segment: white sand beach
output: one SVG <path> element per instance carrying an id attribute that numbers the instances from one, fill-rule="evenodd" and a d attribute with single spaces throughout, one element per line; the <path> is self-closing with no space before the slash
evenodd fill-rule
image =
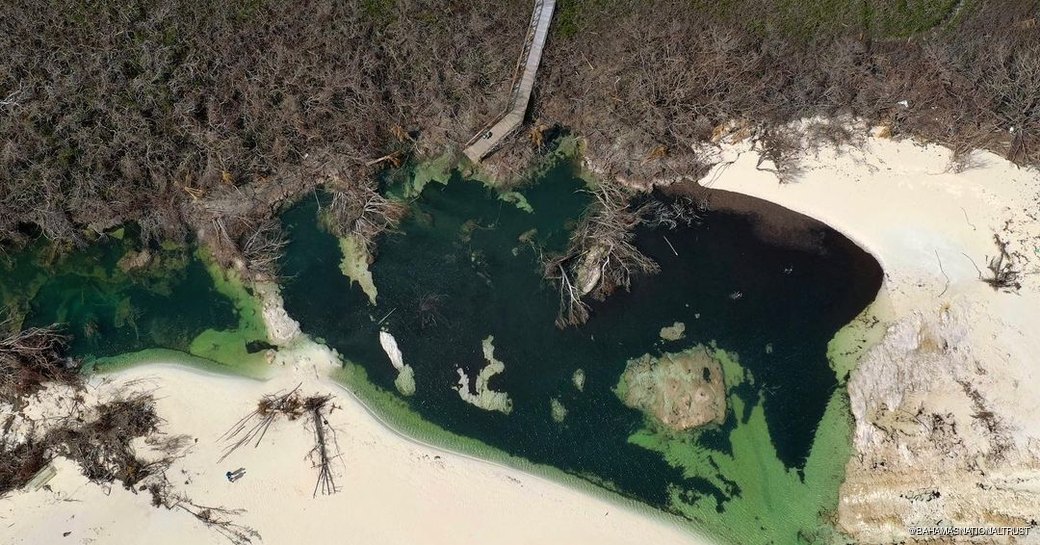
<path id="1" fill-rule="evenodd" d="M 838 525 L 858 542 L 885 543 L 906 539 L 909 525 L 1018 525 L 1037 515 L 1040 498 L 1040 409 L 1033 394 L 1040 375 L 1040 339 L 1034 328 L 1040 321 L 1040 176 L 988 153 L 976 154 L 976 166 L 959 174 L 949 170 L 949 150 L 871 137 L 862 148 L 824 148 L 804 160 L 805 172 L 793 183 L 781 184 L 771 172 L 759 168 L 757 155 L 746 141 L 725 145 L 724 162 L 702 180 L 703 185 L 766 199 L 820 220 L 841 231 L 876 256 L 886 270 L 882 293 L 852 332 L 867 339 L 874 319 L 885 334 L 867 351 L 848 382 L 856 426 L 855 450 L 842 491 Z M 234 521 L 259 531 L 263 543 L 494 544 L 570 543 L 631 544 L 708 543 L 706 539 L 594 495 L 519 471 L 415 442 L 389 429 L 328 377 L 336 358 L 324 348 L 305 342 L 281 351 L 268 382 L 219 376 L 171 365 L 145 365 L 92 380 L 91 396 L 109 397 L 126 385 L 154 390 L 166 434 L 191 436 L 192 445 L 168 472 L 177 490 L 202 505 L 244 509 Z M 0 501 L 0 532 L 4 544 L 84 543 L 219 544 L 225 539 L 184 512 L 151 507 L 148 495 L 89 484 L 71 463 L 57 460 L 55 476 L 41 489 L 20 491 Z M 220 463 L 222 433 L 253 408 L 260 396 L 299 386 L 304 393 L 333 393 L 336 409 L 328 416 L 342 453 L 335 466 L 339 494 L 313 497 L 316 472 L 307 456 L 314 440 L 303 422 L 276 422 L 257 448 L 245 447 Z M 1006 240 L 1022 275 L 1018 293 L 996 291 L 978 279 L 996 250 L 994 233 Z M 280 345 L 299 333 L 273 294 L 262 289 L 269 328 Z M 223 474 L 244 467 L 245 477 L 231 484 Z"/>
<path id="2" fill-rule="evenodd" d="M 311 343 L 280 355 L 273 378 L 265 382 L 211 374 L 176 365 L 144 365 L 93 380 L 89 396 L 106 397 L 124 388 L 154 390 L 159 414 L 166 420 L 166 434 L 186 434 L 197 440 L 167 473 L 178 491 L 202 505 L 245 509 L 234 521 L 257 530 L 263 543 L 470 544 L 594 543 L 600 544 L 675 543 L 707 542 L 672 525 L 534 475 L 417 443 L 384 426 L 353 397 L 325 377 L 335 363 L 327 350 Z M 0 502 L 0 535 L 4 544 L 90 543 L 95 544 L 222 544 L 228 541 L 184 511 L 151 507 L 148 492 L 132 494 L 118 485 L 106 490 L 87 481 L 73 464 L 59 459 L 56 474 L 43 489 L 20 491 Z M 342 454 L 335 468 L 338 494 L 313 497 L 317 473 L 307 456 L 315 441 L 303 421 L 279 421 L 269 430 L 258 448 L 243 447 L 218 464 L 224 444 L 217 439 L 240 418 L 251 411 L 262 395 L 299 386 L 304 393 L 333 393 L 335 408 L 328 417 Z M 246 475 L 232 484 L 225 477 L 225 472 L 244 467 Z"/>

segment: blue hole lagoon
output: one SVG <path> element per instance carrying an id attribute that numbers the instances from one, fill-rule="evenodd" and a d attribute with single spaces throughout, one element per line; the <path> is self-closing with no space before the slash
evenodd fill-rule
<path id="1" fill-rule="evenodd" d="M 580 482 L 671 515 L 726 543 L 828 543 L 835 537 L 827 519 L 836 506 L 838 489 L 850 450 L 851 421 L 840 366 L 828 360 L 828 342 L 875 298 L 882 274 L 876 261 L 834 230 L 767 203 L 714 191 L 697 195 L 708 204 L 696 224 L 671 230 L 640 228 L 635 245 L 662 267 L 657 275 L 636 277 L 631 288 L 592 304 L 590 321 L 579 327 L 557 328 L 558 289 L 543 279 L 540 255 L 563 251 L 590 198 L 574 168 L 565 161 L 506 197 L 457 173 L 446 183 L 413 184 L 408 214 L 398 229 L 380 237 L 370 271 L 378 292 L 374 302 L 343 274 L 341 242 L 321 228 L 321 195 L 307 196 L 281 216 L 291 240 L 281 261 L 285 306 L 306 332 L 337 350 L 346 362 L 342 379 L 380 413 L 425 439 Z M 63 322 L 73 337 L 71 352 L 102 368 L 148 360 L 181 361 L 249 374 L 262 370 L 265 333 L 257 301 L 246 284 L 189 245 L 140 243 L 132 225 L 102 235 L 84 248 L 62 248 L 42 241 L 0 259 L 0 300 L 21 327 Z M 624 403 L 620 380 L 630 359 L 679 353 L 693 348 L 708 350 L 724 375 L 725 414 L 720 423 L 679 431 Z M 465 402 L 456 389 L 462 372 L 467 390 L 475 386 L 489 347 L 505 368 L 487 380 L 488 388 L 509 395 L 510 412 L 487 411 Z M 379 344 L 379 331 L 393 334 L 415 376 L 414 395 L 397 394 L 397 373 Z M 661 330 L 680 321 L 684 334 L 662 339 Z"/>
<path id="2" fill-rule="evenodd" d="M 765 234 L 763 214 L 710 208 L 695 225 L 669 230 L 639 230 L 635 245 L 661 265 L 660 274 L 636 278 L 631 289 L 592 305 L 592 317 L 584 326 L 559 329 L 554 324 L 558 301 L 557 289 L 542 279 L 539 252 L 560 252 L 589 199 L 571 166 L 561 164 L 536 183 L 520 189 L 524 205 L 504 200 L 481 183 L 456 177 L 447 184 L 427 184 L 398 231 L 381 237 L 370 271 L 379 293 L 375 304 L 340 271 L 340 244 L 320 227 L 320 199 L 306 199 L 283 216 L 291 241 L 283 261 L 285 307 L 304 329 L 340 352 L 380 394 L 451 434 L 473 438 L 495 450 L 553 468 L 680 517 L 717 538 L 734 543 L 792 543 L 830 540 L 827 515 L 835 509 L 842 471 L 849 454 L 851 422 L 844 390 L 827 357 L 828 342 L 872 301 L 880 286 L 881 269 L 869 255 L 833 230 L 782 209 L 768 212 L 803 225 L 799 233 Z M 699 346 L 710 347 L 722 366 L 726 380 L 727 411 L 723 424 L 678 432 L 621 402 L 617 384 L 630 358 L 676 352 Z M 494 357 L 505 369 L 488 380 L 489 388 L 509 394 L 510 413 L 482 410 L 463 401 L 456 389 L 462 369 L 470 385 L 487 362 L 483 349 L 486 338 L 493 337 Z M 415 376 L 415 395 L 398 396 L 393 385 L 397 374 L 377 341 L 381 328 L 392 333 Z M 679 321 L 686 325 L 682 339 L 665 342 L 659 331 Z"/>

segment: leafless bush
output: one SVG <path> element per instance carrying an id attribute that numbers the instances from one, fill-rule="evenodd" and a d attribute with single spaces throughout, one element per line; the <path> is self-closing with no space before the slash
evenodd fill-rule
<path id="1" fill-rule="evenodd" d="M 373 166 L 393 159 L 406 164 L 455 150 L 507 104 L 518 45 L 527 29 L 530 2 L 519 0 L 499 2 L 343 2 L 237 4 L 182 0 L 144 10 L 118 0 L 98 9 L 73 0 L 13 0 L 0 8 L 0 120 L 0 240 L 24 242 L 23 223 L 34 223 L 49 238 L 78 242 L 84 226 L 101 229 L 136 220 L 147 237 L 175 237 L 202 230 L 237 242 L 247 228 L 270 217 L 276 194 L 262 190 L 293 179 L 293 197 L 303 195 L 308 180 L 325 180 L 332 164 L 343 179 L 371 181 Z M 712 3 L 577 0 L 560 5 L 538 78 L 530 125 L 491 161 L 505 175 L 519 174 L 537 153 L 539 126 L 560 126 L 586 140 L 586 159 L 606 174 L 638 182 L 698 175 L 706 166 L 694 147 L 710 140 L 714 129 L 733 119 L 748 120 L 752 133 L 763 135 L 801 118 L 857 119 L 891 128 L 893 136 L 909 135 L 945 144 L 961 153 L 984 146 L 1023 164 L 1040 164 L 1040 44 L 1034 0 L 958 3 L 971 6 L 924 21 L 889 35 L 883 30 L 914 2 L 830 2 L 824 10 L 799 3 L 753 0 Z M 342 230 L 372 235 L 384 228 L 379 200 L 361 199 L 361 209 L 375 205 L 374 216 L 344 210 Z M 227 194 L 243 206 L 200 215 L 196 207 Z M 780 171 L 791 163 L 783 141 L 765 146 Z M 816 23 L 821 14 L 830 19 L 826 29 Z"/>
<path id="2" fill-rule="evenodd" d="M 434 157 L 463 141 L 505 104 L 516 53 L 529 17 L 530 2 L 515 0 L 490 4 L 466 2 L 349 2 L 216 4 L 197 0 L 181 0 L 145 8 L 121 1 L 93 7 L 70 0 L 15 0 L 0 7 L 0 79 L 0 240 L 20 239 L 20 222 L 36 223 L 50 238 L 75 241 L 83 226 L 105 227 L 137 220 L 149 236 L 174 238 L 212 227 L 209 214 L 195 214 L 196 204 L 224 193 L 237 195 L 248 210 L 220 214 L 233 241 L 241 234 L 230 220 L 241 212 L 251 221 L 269 217 L 270 200 L 241 198 L 251 188 L 266 197 L 261 188 L 290 179 L 324 179 L 331 163 L 354 178 L 368 179 L 373 159 L 399 153 L 401 159 Z"/>
<path id="3" fill-rule="evenodd" d="M 29 328 L 12 334 L 0 340 L 0 401 L 18 405 L 25 396 L 36 394 L 47 382 L 58 382 L 66 384 L 78 385 L 81 380 L 78 370 L 80 362 L 65 355 L 69 338 L 58 324 L 46 327 Z M 0 322 L 0 326 L 6 326 L 6 322 Z"/>
<path id="4" fill-rule="evenodd" d="M 261 223 L 239 243 L 249 271 L 275 279 L 278 275 L 278 261 L 288 241 L 280 223 L 274 218 Z"/>
<path id="5" fill-rule="evenodd" d="M 352 235 L 364 242 L 369 251 L 373 250 L 376 238 L 384 232 L 397 226 L 407 209 L 402 203 L 388 199 L 379 193 L 373 179 L 350 183 L 343 182 L 327 184 L 326 188 L 332 196 L 331 202 L 324 212 L 326 225 L 332 233 L 338 236 Z"/>
<path id="6" fill-rule="evenodd" d="M 1000 236 L 995 234 L 994 241 L 998 249 L 998 254 L 990 259 L 987 268 L 990 272 L 992 276 L 982 279 L 995 290 L 1016 291 L 1022 288 L 1019 279 L 1021 271 L 1017 266 L 1013 258 L 1007 249 L 1007 242 L 1001 239 Z"/>

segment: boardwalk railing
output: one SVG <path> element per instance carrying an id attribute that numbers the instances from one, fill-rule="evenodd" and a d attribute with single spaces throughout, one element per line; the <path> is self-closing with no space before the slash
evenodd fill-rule
<path id="1" fill-rule="evenodd" d="M 467 143 L 464 152 L 472 161 L 478 162 L 492 152 L 504 138 L 517 129 L 521 124 L 529 102 L 548 32 L 555 5 L 555 0 L 536 0 L 527 34 L 513 76 L 510 98 L 503 112 L 495 119 L 483 127 Z"/>

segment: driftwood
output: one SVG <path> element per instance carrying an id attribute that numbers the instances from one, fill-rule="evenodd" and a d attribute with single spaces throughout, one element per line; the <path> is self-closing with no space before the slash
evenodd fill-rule
<path id="1" fill-rule="evenodd" d="M 270 426 L 278 419 L 283 417 L 290 421 L 295 421 L 306 415 L 310 416 L 314 434 L 314 446 L 309 454 L 315 459 L 314 465 L 319 470 L 314 493 L 315 497 L 319 491 L 324 495 L 334 494 L 337 490 L 331 465 L 331 461 L 339 456 L 338 444 L 334 430 L 329 426 L 324 414 L 332 398 L 328 395 L 315 395 L 304 398 L 300 393 L 300 384 L 287 393 L 266 395 L 258 403 L 256 409 L 238 421 L 222 435 L 220 439 L 229 443 L 220 459 L 222 461 L 235 451 L 252 442 L 254 448 L 258 447 Z"/>
<path id="2" fill-rule="evenodd" d="M 299 385 L 285 394 L 273 394 L 264 396 L 258 403 L 255 409 L 237 422 L 218 439 L 229 442 L 218 462 L 222 461 L 235 451 L 245 445 L 255 441 L 254 448 L 258 447 L 267 431 L 277 418 L 285 416 L 290 420 L 295 420 L 303 414 L 303 403 L 299 394 Z"/>
<path id="3" fill-rule="evenodd" d="M 313 495 L 317 495 L 319 491 L 324 495 L 334 494 L 337 490 L 330 464 L 332 458 L 339 455 L 331 455 L 328 446 L 329 439 L 336 443 L 335 431 L 330 427 L 322 412 L 331 399 L 330 395 L 317 395 L 307 398 L 304 402 L 305 410 L 310 414 L 315 437 L 315 444 L 311 452 L 312 457 L 316 458 L 315 465 L 318 469 L 318 476 Z"/>
<path id="4" fill-rule="evenodd" d="M 999 252 L 996 256 L 990 258 L 987 268 L 990 272 L 992 276 L 982 279 L 995 290 L 1016 291 L 1022 287 L 1019 279 L 1021 272 L 1017 267 L 1011 255 L 1007 249 L 1007 242 L 1001 239 L 999 235 L 995 234 L 994 240 Z"/>

